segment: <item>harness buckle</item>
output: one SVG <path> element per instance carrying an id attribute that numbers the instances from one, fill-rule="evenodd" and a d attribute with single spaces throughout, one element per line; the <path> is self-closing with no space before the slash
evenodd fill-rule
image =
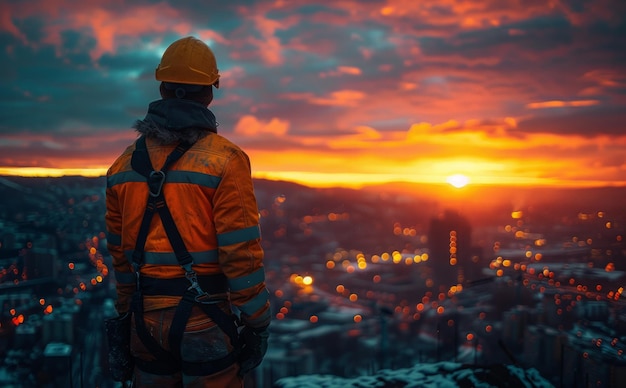
<path id="1" fill-rule="evenodd" d="M 206 294 L 201 288 L 199 284 L 197 279 L 197 275 L 195 271 L 191 270 L 192 271 L 186 271 L 185 276 L 190 282 L 191 284 L 188 288 L 188 290 L 195 290 L 199 296 Z"/>
<path id="2" fill-rule="evenodd" d="M 214 298 L 209 294 L 205 292 L 202 294 L 198 295 L 194 298 L 197 303 L 208 305 L 212 304 L 216 304 L 220 303 L 223 299 L 216 299 Z"/>
<path id="3" fill-rule="evenodd" d="M 150 196 L 154 197 L 158 197 L 161 193 L 163 185 L 165 181 L 165 172 L 160 170 L 158 171 L 151 171 L 147 180 L 149 188 Z"/>
<path id="4" fill-rule="evenodd" d="M 189 280 L 191 284 L 187 290 L 193 290 L 198 294 L 193 298 L 196 302 L 204 304 L 215 304 L 220 302 L 220 299 L 215 299 L 201 288 L 197 279 L 197 275 L 195 271 L 191 270 L 186 270 L 185 276 Z"/>

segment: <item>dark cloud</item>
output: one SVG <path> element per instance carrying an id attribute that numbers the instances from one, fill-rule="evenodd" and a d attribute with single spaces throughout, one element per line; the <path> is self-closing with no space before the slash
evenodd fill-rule
<path id="1" fill-rule="evenodd" d="M 420 39 L 420 46 L 424 54 L 428 56 L 459 56 L 471 59 L 501 54 L 501 49 L 506 49 L 508 54 L 514 54 L 514 50 L 508 48 L 515 48 L 521 55 L 529 50 L 535 53 L 548 50 L 552 50 L 571 43 L 572 39 L 571 25 L 564 17 L 542 17 L 518 23 L 478 30 L 460 32 L 454 35 L 446 37 L 424 37 Z"/>
<path id="2" fill-rule="evenodd" d="M 517 129 L 522 132 L 527 133 L 548 133 L 578 135 L 587 137 L 591 137 L 599 135 L 626 135 L 625 113 L 623 105 L 618 107 L 599 107 L 577 108 L 561 108 L 549 109 L 553 112 L 540 113 L 535 117 L 523 120 L 519 123 Z"/>

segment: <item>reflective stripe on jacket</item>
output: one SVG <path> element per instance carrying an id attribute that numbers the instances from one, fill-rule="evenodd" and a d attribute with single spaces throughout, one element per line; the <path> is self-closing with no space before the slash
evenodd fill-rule
<path id="1" fill-rule="evenodd" d="M 263 264 L 263 251 L 260 244 L 259 213 L 254 193 L 248 156 L 238 147 L 218 134 L 211 133 L 196 142 L 167 173 L 163 190 L 166 201 L 186 246 L 194 261 L 193 267 L 198 276 L 221 273 L 227 276 L 231 303 L 239 309 L 244 323 L 253 327 L 266 326 L 270 321 L 269 294 L 266 288 Z M 118 296 L 117 307 L 119 313 L 128 311 L 135 286 L 135 278 L 131 257 L 147 201 L 148 187 L 144 177 L 131 169 L 131 157 L 135 147 L 134 143 L 113 163 L 107 174 L 106 205 L 107 209 L 106 218 L 108 248 L 112 256 Z M 184 277 L 184 271 L 177 262 L 168 238 L 157 214 L 152 220 L 145 248 L 144 265 L 139 269 L 142 276 L 164 279 Z M 162 145 L 147 137 L 147 146 L 154 169 L 160 168 L 175 145 Z M 175 306 L 180 298 L 169 296 L 145 296 L 145 310 Z"/>

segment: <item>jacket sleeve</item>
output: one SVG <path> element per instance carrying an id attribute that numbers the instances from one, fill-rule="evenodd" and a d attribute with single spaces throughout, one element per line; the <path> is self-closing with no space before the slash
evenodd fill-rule
<path id="1" fill-rule="evenodd" d="M 105 219 L 107 234 L 107 248 L 112 257 L 114 274 L 116 279 L 116 285 L 117 299 L 115 306 L 117 311 L 120 315 L 129 311 L 132 297 L 136 285 L 135 280 L 135 275 L 132 266 L 125 256 L 122 246 L 122 217 L 117 196 L 115 191 L 107 182 L 106 196 L 106 210 Z M 107 181 L 109 178 L 107 174 Z"/>
<path id="2" fill-rule="evenodd" d="M 246 154 L 240 150 L 235 150 L 227 161 L 221 181 L 216 190 L 213 200 L 213 211 L 219 251 L 219 262 L 222 270 L 228 279 L 232 304 L 241 312 L 240 316 L 244 324 L 254 328 L 263 327 L 269 325 L 271 317 L 269 294 L 265 284 L 265 275 L 263 263 L 264 253 L 262 248 L 259 221 L 259 214 L 251 176 L 250 162 Z"/>

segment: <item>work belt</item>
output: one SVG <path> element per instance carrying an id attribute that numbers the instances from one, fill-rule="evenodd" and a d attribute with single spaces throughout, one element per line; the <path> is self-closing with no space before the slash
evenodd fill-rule
<path id="1" fill-rule="evenodd" d="M 144 276 L 140 276 L 139 283 L 143 295 L 148 296 L 166 295 L 169 296 L 183 296 L 190 286 L 188 278 L 175 278 L 167 279 L 155 278 Z M 228 287 L 227 278 L 222 274 L 216 274 L 212 275 L 200 275 L 196 277 L 199 285 L 202 290 L 211 295 L 217 295 L 227 293 Z"/>

